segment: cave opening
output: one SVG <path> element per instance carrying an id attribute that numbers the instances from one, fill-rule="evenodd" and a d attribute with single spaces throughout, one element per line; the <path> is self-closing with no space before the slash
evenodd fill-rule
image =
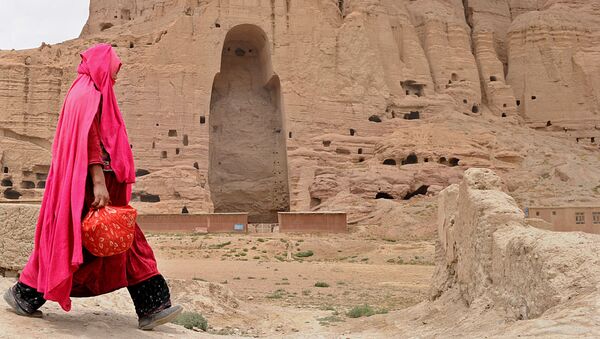
<path id="1" fill-rule="evenodd" d="M 386 192 L 378 192 L 376 195 L 375 199 L 385 199 L 392 200 L 395 198 L 392 195 Z"/>
<path id="2" fill-rule="evenodd" d="M 402 165 L 417 164 L 418 162 L 418 158 L 416 154 L 414 153 L 412 153 L 408 155 L 404 161 L 403 159 Z"/>
<path id="3" fill-rule="evenodd" d="M 421 185 L 417 190 L 410 192 L 409 192 L 405 195 L 404 200 L 409 200 L 414 197 L 420 195 L 426 195 L 428 191 L 429 187 L 428 185 Z"/>
<path id="4" fill-rule="evenodd" d="M 376 115 L 371 115 L 373 116 L 370 116 L 368 120 L 371 122 L 379 123 L 383 121 L 381 119 L 380 117 Z"/>

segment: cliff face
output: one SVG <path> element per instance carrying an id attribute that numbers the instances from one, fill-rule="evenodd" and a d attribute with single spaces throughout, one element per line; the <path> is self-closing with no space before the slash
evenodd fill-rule
<path id="1" fill-rule="evenodd" d="M 275 210 L 342 209 L 351 211 L 351 220 L 380 220 L 373 212 L 383 203 L 374 197 L 400 199 L 434 193 L 459 180 L 465 165 L 495 168 L 507 180 L 519 202 L 543 203 L 561 198 L 535 195 L 551 186 L 587 200 L 597 196 L 592 187 L 578 185 L 584 182 L 583 174 L 564 170 L 554 178 L 556 166 L 582 165 L 582 171 L 597 165 L 594 122 L 600 120 L 596 117 L 599 80 L 599 1 L 496 0 L 492 1 L 293 0 L 219 1 L 183 0 L 144 1 L 128 0 L 91 1 L 89 19 L 79 39 L 34 50 L 0 52 L 0 106 L 2 166 L 9 168 L 5 176 L 21 194 L 39 198 L 42 191 L 20 183 L 45 174 L 53 132 L 64 96 L 74 76 L 79 52 L 95 42 L 112 42 L 125 63 L 116 90 L 128 127 L 140 177 L 135 196 L 139 209 L 180 212 L 184 205 L 191 211 L 250 209 L 257 221 L 272 221 Z M 44 154 L 26 162 L 11 156 L 14 143 Z M 187 180 L 173 180 L 173 188 L 160 187 L 161 179 L 185 175 Z"/>

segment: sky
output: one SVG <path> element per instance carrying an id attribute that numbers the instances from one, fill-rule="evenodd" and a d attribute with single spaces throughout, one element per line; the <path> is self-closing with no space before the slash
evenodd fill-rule
<path id="1" fill-rule="evenodd" d="M 89 15 L 89 0 L 0 0 L 0 50 L 36 48 L 40 46 L 42 42 L 53 44 L 78 37 Z"/>

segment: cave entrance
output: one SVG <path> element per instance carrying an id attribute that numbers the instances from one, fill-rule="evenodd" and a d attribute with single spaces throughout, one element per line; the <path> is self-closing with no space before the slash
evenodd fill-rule
<path id="1" fill-rule="evenodd" d="M 289 211 L 290 207 L 287 166 L 286 141 L 283 122 L 282 99 L 279 77 L 272 71 L 271 56 L 268 39 L 263 30 L 256 26 L 243 24 L 230 29 L 225 39 L 222 52 L 220 72 L 215 76 L 210 104 L 209 155 L 209 167 L 208 176 L 212 200 L 216 213 L 249 212 L 249 222 L 262 223 L 276 223 L 278 218 L 277 211 Z"/>

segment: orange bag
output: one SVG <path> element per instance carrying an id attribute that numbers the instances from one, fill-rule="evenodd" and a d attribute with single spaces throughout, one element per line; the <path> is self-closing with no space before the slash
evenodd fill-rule
<path id="1" fill-rule="evenodd" d="M 109 206 L 96 210 L 92 210 L 87 214 L 82 223 L 82 241 L 85 248 L 93 255 L 99 257 L 104 257 L 116 255 L 126 252 L 131 246 L 134 239 L 137 211 L 131 206 L 118 207 L 114 206 Z"/>

